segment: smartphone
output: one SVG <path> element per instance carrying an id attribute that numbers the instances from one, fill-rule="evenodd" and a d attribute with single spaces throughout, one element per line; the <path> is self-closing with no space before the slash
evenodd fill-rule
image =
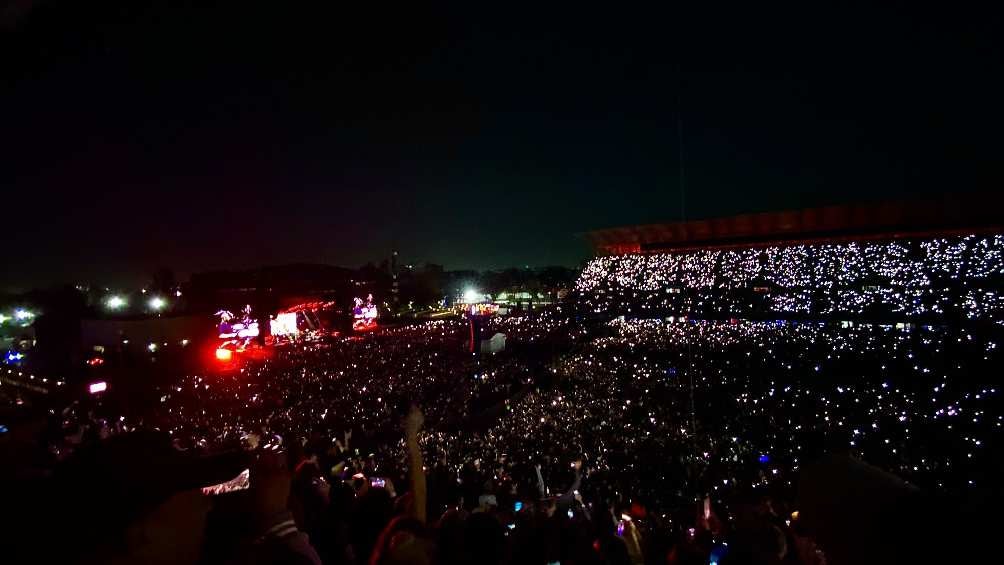
<path id="1" fill-rule="evenodd" d="M 523 507 L 523 503 L 521 501 L 517 501 L 514 505 L 514 511 L 517 512 L 521 511 Z"/>
<path id="2" fill-rule="evenodd" d="M 370 482 L 370 486 L 374 488 L 384 488 L 386 483 L 385 479 L 377 477 L 371 477 Z"/>
<path id="3" fill-rule="evenodd" d="M 250 469 L 245 469 L 235 478 L 225 482 L 207 487 L 202 488 L 203 494 L 212 496 L 217 495 L 244 490 L 248 489 L 250 484 L 249 479 Z"/>

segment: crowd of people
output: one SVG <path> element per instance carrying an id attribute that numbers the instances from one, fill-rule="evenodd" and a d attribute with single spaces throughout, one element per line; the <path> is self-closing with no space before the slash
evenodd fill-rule
<path id="1" fill-rule="evenodd" d="M 998 382 L 1000 326 L 954 319 L 942 323 L 893 322 L 818 316 L 819 290 L 845 288 L 877 273 L 901 287 L 892 293 L 927 292 L 948 278 L 989 281 L 1000 274 L 1000 238 L 971 237 L 906 243 L 875 243 L 603 258 L 591 262 L 578 282 L 579 302 L 482 320 L 481 337 L 506 334 L 506 350 L 491 354 L 471 353 L 469 320 L 447 319 L 276 347 L 268 357 L 241 364 L 235 371 L 185 374 L 139 398 L 106 393 L 49 408 L 38 424 L 26 420 L 3 437 L 7 499 L 60 509 L 59 514 L 25 511 L 21 529 L 68 530 L 65 545 L 27 548 L 30 559 L 67 561 L 220 562 L 368 563 L 808 563 L 877 561 L 903 555 L 903 540 L 942 520 L 931 511 L 963 512 L 930 498 L 903 520 L 902 536 L 883 525 L 866 528 L 861 537 L 892 547 L 862 554 L 837 521 L 843 507 L 854 506 L 858 523 L 914 500 L 918 491 L 962 499 L 996 489 L 1003 415 Z M 806 295 L 808 304 L 789 319 L 744 319 L 740 312 L 702 320 L 700 303 L 729 309 L 724 281 L 748 287 L 764 280 Z M 694 309 L 665 316 L 650 299 L 684 296 Z M 185 502 L 165 493 L 181 484 L 214 488 Z M 212 473 L 189 476 L 191 461 L 212 461 Z M 997 310 L 972 307 L 973 319 L 999 320 Z M 192 533 L 192 539 L 154 534 L 165 529 Z M 614 295 L 628 307 L 611 307 Z M 154 484 L 161 497 L 146 498 Z"/>
<path id="2" fill-rule="evenodd" d="M 652 310 L 686 312 L 699 317 L 744 316 L 846 316 L 903 317 L 937 320 L 950 316 L 999 323 L 1004 316 L 1004 295 L 999 291 L 1004 273 L 1004 236 L 971 236 L 863 243 L 857 242 L 666 253 L 624 255 L 595 258 L 586 267 L 576 286 L 586 307 L 597 313 L 614 311 L 639 315 Z"/>

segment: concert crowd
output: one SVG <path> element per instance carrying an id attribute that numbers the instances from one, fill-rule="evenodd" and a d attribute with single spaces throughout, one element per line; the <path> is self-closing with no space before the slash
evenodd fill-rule
<path id="1" fill-rule="evenodd" d="M 1000 291 L 1004 267 L 1004 236 L 969 235 L 950 238 L 756 248 L 600 257 L 590 262 L 576 284 L 585 304 L 597 313 L 612 312 L 641 315 L 657 311 L 684 312 L 694 317 L 803 317 L 862 316 L 936 322 L 959 319 L 1004 324 L 1004 295 Z"/>
<path id="2" fill-rule="evenodd" d="M 32 561 L 291 563 L 884 563 L 947 556 L 960 561 L 982 546 L 977 535 L 994 522 L 975 518 L 997 496 L 1003 414 L 999 382 L 1000 303 L 994 290 L 1004 267 L 1001 236 L 597 258 L 579 278 L 576 300 L 540 310 L 485 319 L 480 335 L 506 334 L 506 351 L 477 355 L 469 349 L 470 321 L 450 319 L 381 330 L 372 334 L 290 344 L 234 371 L 185 375 L 142 398 L 116 398 L 112 392 L 51 409 L 44 421 L 14 430 L 4 438 L 6 498 L 23 508 L 11 545 Z M 194 467 L 213 469 L 184 485 L 223 485 L 184 506 L 174 485 Z M 39 545 L 27 542 L 38 531 L 50 532 L 64 543 Z M 857 307 L 841 293 L 867 293 L 867 306 Z M 801 292 L 807 300 L 778 301 Z"/>

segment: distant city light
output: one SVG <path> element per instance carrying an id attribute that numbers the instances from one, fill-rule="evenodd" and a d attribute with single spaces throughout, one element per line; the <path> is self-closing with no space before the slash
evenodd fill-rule
<path id="1" fill-rule="evenodd" d="M 89 385 L 89 390 L 90 394 L 96 394 L 107 390 L 107 383 L 103 381 L 99 381 Z"/>
<path id="2" fill-rule="evenodd" d="M 114 295 L 107 299 L 106 304 L 109 309 L 116 310 L 126 306 L 127 302 L 122 296 Z"/>
<path id="3" fill-rule="evenodd" d="M 161 297 L 157 296 L 150 299 L 148 303 L 150 309 L 156 311 L 160 311 L 165 307 L 167 303 L 165 299 Z"/>

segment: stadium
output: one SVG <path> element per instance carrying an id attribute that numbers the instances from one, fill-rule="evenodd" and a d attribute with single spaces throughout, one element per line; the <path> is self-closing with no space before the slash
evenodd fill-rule
<path id="1" fill-rule="evenodd" d="M 874 474 L 892 473 L 895 492 L 917 488 L 957 500 L 979 499 L 997 483 L 1003 416 L 999 387 L 999 344 L 1004 337 L 1004 234 L 995 221 L 995 200 L 940 209 L 938 204 L 825 208 L 592 232 L 586 236 L 595 251 L 564 300 L 520 312 L 474 307 L 437 320 L 318 333 L 311 339 L 290 339 L 264 357 L 225 355 L 230 370 L 184 368 L 164 382 L 94 383 L 85 397 L 51 408 L 60 420 L 44 443 L 53 458 L 70 460 L 84 437 L 110 437 L 151 429 L 169 434 L 176 448 L 205 455 L 263 446 L 299 453 L 296 468 L 312 481 L 362 502 L 368 489 L 410 484 L 408 471 L 416 457 L 426 462 L 428 515 L 446 517 L 463 509 L 498 515 L 514 536 L 529 535 L 531 515 L 558 517 L 560 528 L 581 529 L 602 519 L 616 539 L 636 539 L 639 550 L 654 556 L 668 547 L 689 548 L 704 561 L 741 546 L 739 515 L 768 512 L 791 543 L 805 543 L 802 527 L 832 528 L 833 511 L 819 512 L 842 489 L 854 492 L 853 473 L 841 471 L 812 486 L 815 503 L 804 495 L 803 469 L 823 456 L 850 456 Z M 421 407 L 425 428 L 402 444 L 399 425 L 410 404 Z M 865 510 L 875 501 L 855 499 L 851 520 L 872 532 L 882 529 Z M 220 338 L 255 324 L 222 312 Z M 248 489 L 248 474 L 211 487 L 212 492 Z M 323 540 L 325 523 L 306 516 L 299 527 Z M 931 515 L 919 512 L 909 526 L 913 532 Z M 297 496 L 324 505 L 311 489 Z M 355 323 L 367 323 L 360 299 Z M 289 329 L 299 328 L 299 319 L 289 315 Z M 475 348 L 475 335 L 491 338 Z"/>
<path id="2" fill-rule="evenodd" d="M 739 216 L 712 220 L 600 230 L 586 234 L 598 257 L 588 264 L 576 286 L 586 307 L 596 313 L 664 313 L 705 318 L 830 318 L 884 322 L 938 322 L 957 319 L 968 322 L 989 322 L 1000 317 L 1004 241 L 997 213 L 1001 198 L 970 199 L 966 206 L 946 202 L 898 203 L 864 206 L 842 206 Z"/>
<path id="3" fill-rule="evenodd" d="M 0 532 L 0 563 L 228 565 L 867 565 L 993 562 L 1003 492 L 1004 184 L 1004 13 L 999 6 L 854 5 L 672 2 L 590 6 L 403 3 L 369 13 L 367 4 L 13 0 L 0 4 L 3 88 L 7 254 L 0 280 L 0 494 L 7 510 Z"/>

